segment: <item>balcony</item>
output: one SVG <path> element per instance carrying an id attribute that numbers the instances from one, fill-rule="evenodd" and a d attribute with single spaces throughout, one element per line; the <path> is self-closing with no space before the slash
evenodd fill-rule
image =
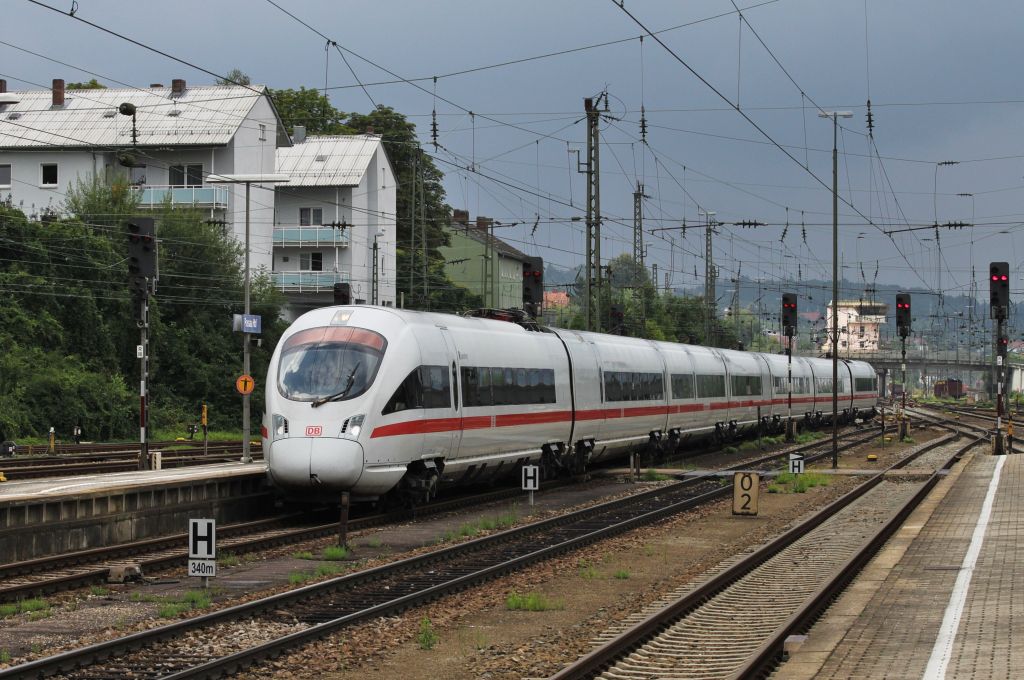
<path id="1" fill-rule="evenodd" d="M 273 234 L 273 246 L 316 247 L 348 247 L 350 243 L 350 238 L 346 229 L 321 226 L 300 226 L 294 227 L 275 228 Z"/>
<path id="2" fill-rule="evenodd" d="M 274 286 L 285 292 L 297 293 L 306 292 L 310 293 L 325 292 L 332 292 L 334 283 L 349 281 L 348 273 L 325 271 L 276 271 L 271 273 Z"/>
<path id="3" fill-rule="evenodd" d="M 226 209 L 228 205 L 229 189 L 225 187 L 204 186 L 198 187 L 187 187 L 159 185 L 149 185 L 147 186 L 133 186 L 132 190 L 137 194 L 142 208 L 156 208 L 162 206 L 168 199 L 173 207 L 185 206 L 199 208 Z"/>

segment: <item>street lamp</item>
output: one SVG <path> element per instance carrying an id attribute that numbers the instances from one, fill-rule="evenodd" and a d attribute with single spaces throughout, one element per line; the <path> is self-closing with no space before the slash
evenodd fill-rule
<path id="1" fill-rule="evenodd" d="M 206 182 L 213 184 L 245 184 L 245 249 L 244 272 L 244 314 L 248 316 L 250 312 L 250 194 L 251 184 L 282 184 L 290 181 L 290 176 L 283 174 L 235 174 L 217 175 L 211 174 L 206 177 Z M 250 394 L 243 394 L 243 424 L 242 463 L 253 463 L 251 453 Z M 250 375 L 250 334 L 243 329 L 243 375 Z"/>
<path id="2" fill-rule="evenodd" d="M 849 111 L 820 111 L 819 117 L 832 119 L 834 129 L 833 152 L 832 156 L 833 162 L 833 273 L 832 334 L 832 354 L 833 376 L 832 386 L 833 396 L 832 443 L 832 468 L 836 469 L 838 465 L 838 165 L 837 140 L 838 118 L 851 118 L 853 114 Z"/>

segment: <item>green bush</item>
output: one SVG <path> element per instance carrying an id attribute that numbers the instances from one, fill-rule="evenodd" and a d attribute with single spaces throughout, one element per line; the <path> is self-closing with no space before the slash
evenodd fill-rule
<path id="1" fill-rule="evenodd" d="M 555 609 L 564 609 L 564 603 L 560 601 L 553 601 L 538 593 L 531 593 L 526 595 L 522 595 L 513 592 L 506 598 L 506 608 L 513 611 L 517 610 L 528 611 L 543 611 Z"/>
<path id="2" fill-rule="evenodd" d="M 420 620 L 419 631 L 417 635 L 417 641 L 421 649 L 430 650 L 437 644 L 439 637 L 433 629 L 429 618 L 425 617 Z"/>

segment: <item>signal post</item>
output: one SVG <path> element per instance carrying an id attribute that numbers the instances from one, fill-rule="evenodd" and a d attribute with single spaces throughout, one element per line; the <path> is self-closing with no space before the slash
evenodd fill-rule
<path id="1" fill-rule="evenodd" d="M 795 441 L 795 428 L 792 416 L 792 363 L 793 341 L 796 336 L 796 330 L 798 322 L 797 303 L 797 295 L 793 293 L 784 293 L 782 297 L 782 318 L 784 335 L 788 338 L 786 351 L 788 359 L 787 387 L 788 391 L 788 416 L 786 426 L 786 441 Z"/>
<path id="2" fill-rule="evenodd" d="M 996 321 L 997 352 L 995 357 L 997 372 L 996 426 L 993 438 L 993 454 L 998 455 L 1005 453 L 1004 442 L 1002 430 L 1002 418 L 1004 414 L 1004 407 L 1003 390 L 1008 340 L 1005 334 L 1004 324 L 1008 314 L 1009 304 L 1009 267 L 1007 262 L 991 262 L 989 279 L 990 285 L 990 317 Z"/>
<path id="3" fill-rule="evenodd" d="M 140 433 L 140 452 L 138 464 L 140 470 L 150 469 L 148 437 L 149 408 L 148 391 L 149 339 L 148 313 L 149 309 L 149 297 L 155 290 L 157 275 L 157 245 L 154 219 L 146 217 L 133 218 L 127 224 L 129 285 L 132 296 L 132 306 L 140 333 L 140 343 L 137 349 L 137 357 L 140 361 L 140 413 L 139 417 Z"/>
<path id="4" fill-rule="evenodd" d="M 909 435 L 906 412 L 907 377 L 906 372 L 906 337 L 910 334 L 912 325 L 911 304 L 911 295 L 907 293 L 897 293 L 896 298 L 896 318 L 898 331 L 901 341 L 901 368 L 903 387 L 902 402 L 900 412 L 898 431 L 898 440 L 902 440 Z"/>

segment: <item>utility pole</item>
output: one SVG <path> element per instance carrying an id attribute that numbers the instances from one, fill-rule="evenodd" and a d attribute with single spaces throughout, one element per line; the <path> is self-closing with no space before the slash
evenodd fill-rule
<path id="1" fill-rule="evenodd" d="M 713 257 L 713 227 L 715 223 L 714 219 L 715 211 L 702 211 L 706 218 L 705 251 L 705 290 L 704 294 L 705 304 L 705 343 L 710 346 L 714 346 L 715 294 L 716 270 Z"/>
<path id="2" fill-rule="evenodd" d="M 420 195 L 421 199 L 420 210 L 421 245 L 423 250 L 421 263 L 423 282 L 423 307 L 429 311 L 428 277 L 427 276 L 428 254 L 425 207 L 426 203 L 425 181 L 424 180 L 425 173 L 421 169 L 420 176 Z M 417 155 L 422 155 L 421 149 Z"/>
<path id="3" fill-rule="evenodd" d="M 637 188 L 633 195 L 634 201 L 633 250 L 633 259 L 637 267 L 637 273 L 635 285 L 640 285 L 640 272 L 644 270 L 643 230 L 642 205 L 642 200 L 647 197 L 644 193 L 644 185 L 637 181 Z"/>
<path id="4" fill-rule="evenodd" d="M 586 292 L 584 302 L 584 313 L 586 330 L 601 331 L 600 308 L 602 284 L 600 247 L 601 237 L 599 141 L 599 125 L 601 114 L 599 107 L 602 97 L 607 104 L 607 93 L 601 93 L 596 99 L 584 98 L 584 104 L 587 121 L 587 159 L 584 171 L 587 177 L 586 250 L 587 265 L 586 280 Z"/>
<path id="5" fill-rule="evenodd" d="M 371 299 L 371 305 L 379 305 L 379 274 L 378 237 L 375 232 L 372 249 L 373 260 L 372 269 Z"/>

